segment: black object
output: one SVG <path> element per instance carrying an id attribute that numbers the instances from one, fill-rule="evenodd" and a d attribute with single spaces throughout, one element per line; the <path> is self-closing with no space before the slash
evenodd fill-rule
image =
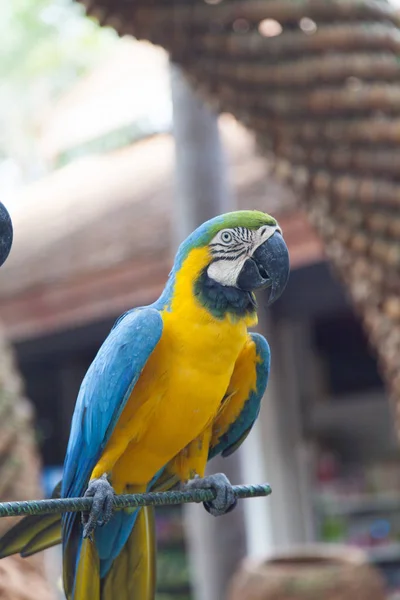
<path id="1" fill-rule="evenodd" d="M 12 246 L 13 238 L 13 228 L 11 219 L 9 214 L 4 205 L 0 201 L 0 266 L 4 263 L 8 256 L 10 252 Z"/>

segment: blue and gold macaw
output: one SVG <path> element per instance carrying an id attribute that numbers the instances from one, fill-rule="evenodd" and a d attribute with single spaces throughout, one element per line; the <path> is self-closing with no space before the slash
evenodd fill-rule
<path id="1" fill-rule="evenodd" d="M 64 589 L 68 600 L 154 599 L 155 582 L 154 516 L 152 507 L 112 511 L 114 494 L 168 489 L 179 483 L 191 487 L 212 487 L 216 492 L 216 499 L 206 504 L 207 510 L 214 515 L 224 514 L 235 505 L 231 482 L 222 474 L 204 477 L 207 460 L 218 454 L 229 455 L 242 443 L 257 418 L 269 375 L 270 353 L 266 339 L 247 330 L 257 324 L 257 308 L 254 291 L 266 289 L 268 305 L 279 297 L 286 285 L 289 273 L 288 251 L 276 219 L 259 211 L 238 211 L 217 217 L 203 224 L 183 242 L 179 249 L 165 289 L 155 304 L 127 311 L 115 324 L 89 369 L 81 386 L 73 417 L 62 482 L 54 494 L 63 497 L 92 496 L 92 511 L 81 519 L 74 513 L 25 518 L 0 540 L 0 557 L 19 552 L 25 557 L 62 541 Z"/>

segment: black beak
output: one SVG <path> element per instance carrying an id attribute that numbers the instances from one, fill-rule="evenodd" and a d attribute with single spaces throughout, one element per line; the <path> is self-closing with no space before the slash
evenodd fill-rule
<path id="1" fill-rule="evenodd" d="M 13 238 L 13 229 L 11 219 L 9 214 L 4 206 L 0 201 L 0 266 L 4 263 L 8 256 L 11 249 Z"/>
<path id="2" fill-rule="evenodd" d="M 239 275 L 237 282 L 238 287 L 245 291 L 253 291 L 268 288 L 269 290 L 268 306 L 278 299 L 283 292 L 288 281 L 290 269 L 289 253 L 285 242 L 280 232 L 276 231 L 270 238 L 257 248 L 251 258 L 247 259 Z"/>

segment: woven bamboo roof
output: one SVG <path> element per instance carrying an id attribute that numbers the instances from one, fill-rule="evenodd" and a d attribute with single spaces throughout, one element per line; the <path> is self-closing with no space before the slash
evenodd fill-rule
<path id="1" fill-rule="evenodd" d="M 293 186 L 298 200 L 323 238 L 326 252 L 349 291 L 376 348 L 392 391 L 400 398 L 400 64 L 400 18 L 393 6 L 382 0 L 210 0 L 86 0 L 87 12 L 104 25 L 111 25 L 121 34 L 130 34 L 166 48 L 174 61 L 183 68 L 199 93 L 219 111 L 229 111 L 256 133 L 260 149 L 275 165 L 275 173 Z"/>

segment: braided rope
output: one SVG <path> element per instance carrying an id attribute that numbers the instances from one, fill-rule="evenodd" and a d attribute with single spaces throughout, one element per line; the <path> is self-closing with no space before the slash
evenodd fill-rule
<path id="1" fill-rule="evenodd" d="M 181 491 L 153 492 L 138 494 L 116 495 L 114 502 L 114 508 L 119 509 L 131 507 L 175 505 L 194 502 L 198 503 L 214 500 L 217 493 L 211 489 L 199 489 L 201 490 Z M 66 512 L 89 512 L 94 498 L 65 498 L 63 499 L 51 499 L 28 501 L 0 503 L 0 517 L 6 517 L 28 515 L 35 515 L 54 514 Z M 233 486 L 233 491 L 236 498 L 240 499 L 269 496 L 272 491 L 268 483 L 258 485 L 241 485 Z"/>

